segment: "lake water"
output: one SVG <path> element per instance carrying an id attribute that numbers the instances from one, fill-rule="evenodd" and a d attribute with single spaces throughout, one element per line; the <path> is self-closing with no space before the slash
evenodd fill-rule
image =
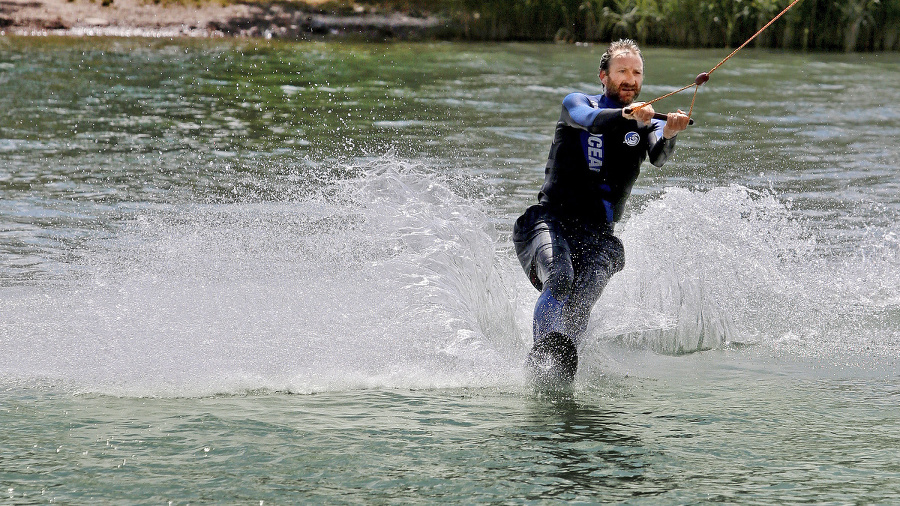
<path id="1" fill-rule="evenodd" d="M 573 391 L 539 395 L 527 387 L 521 367 L 530 344 L 530 315 L 537 296 L 517 264 L 509 239 L 512 221 L 536 196 L 561 100 L 570 91 L 600 92 L 595 75 L 601 46 L 294 43 L 263 41 L 0 37 L 0 482 L 3 501 L 11 504 L 66 503 L 595 503 L 888 504 L 900 502 L 900 142 L 899 55 L 824 55 L 744 50 L 715 72 L 696 98 L 693 127 L 679 136 L 677 155 L 661 170 L 646 165 L 618 233 L 626 245 L 626 264 L 594 309 Z M 728 51 L 647 48 L 644 99 L 687 85 Z M 690 107 L 689 92 L 656 104 L 657 111 Z"/>

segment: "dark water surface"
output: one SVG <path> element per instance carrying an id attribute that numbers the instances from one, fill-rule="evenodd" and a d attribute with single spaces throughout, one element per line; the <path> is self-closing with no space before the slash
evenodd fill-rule
<path id="1" fill-rule="evenodd" d="M 520 367 L 530 343 L 530 313 L 537 295 L 520 271 L 508 240 L 512 220 L 536 196 L 561 99 L 572 90 L 595 92 L 599 46 L 428 44 L 369 45 L 218 40 L 0 38 L 0 463 L 0 489 L 8 503 L 321 503 L 558 502 L 676 504 L 699 503 L 895 503 L 900 501 L 900 377 L 900 174 L 900 68 L 897 55 L 824 55 L 744 50 L 713 74 L 696 99 L 695 126 L 679 136 L 677 156 L 661 170 L 646 166 L 618 233 L 625 243 L 627 263 L 594 309 L 573 392 L 537 396 L 525 386 Z M 723 51 L 646 48 L 645 99 L 679 88 L 724 57 Z M 689 93 L 659 102 L 657 110 L 690 107 Z"/>

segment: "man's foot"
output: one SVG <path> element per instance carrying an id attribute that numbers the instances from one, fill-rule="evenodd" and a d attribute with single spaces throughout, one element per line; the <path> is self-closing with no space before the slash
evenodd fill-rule
<path id="1" fill-rule="evenodd" d="M 525 364 L 526 370 L 535 386 L 543 388 L 555 388 L 568 386 L 573 382 L 578 363 L 577 350 L 571 338 L 560 333 L 552 332 L 543 339 L 536 343 L 529 353 Z"/>

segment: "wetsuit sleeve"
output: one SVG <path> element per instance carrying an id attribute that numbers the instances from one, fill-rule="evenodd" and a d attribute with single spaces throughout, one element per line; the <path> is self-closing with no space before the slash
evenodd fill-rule
<path id="1" fill-rule="evenodd" d="M 588 131 L 593 134 L 601 134 L 614 129 L 624 127 L 629 120 L 622 116 L 622 109 L 598 108 L 593 105 L 588 96 L 581 93 L 572 93 L 564 98 L 561 120 L 572 127 Z"/>
<path id="2" fill-rule="evenodd" d="M 662 167 L 674 151 L 677 136 L 669 139 L 664 138 L 662 134 L 663 127 L 665 124 L 664 120 L 660 122 L 654 121 L 654 129 L 649 138 L 650 145 L 649 152 L 649 160 L 655 167 Z"/>

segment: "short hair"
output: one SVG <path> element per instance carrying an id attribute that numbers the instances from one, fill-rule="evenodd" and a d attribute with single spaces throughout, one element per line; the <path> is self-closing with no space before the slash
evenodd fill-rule
<path id="1" fill-rule="evenodd" d="M 604 71 L 608 72 L 611 58 L 615 55 L 621 53 L 635 53 L 643 62 L 643 57 L 640 49 L 635 41 L 631 39 L 620 39 L 613 42 L 610 45 L 601 57 L 598 71 Z"/>

